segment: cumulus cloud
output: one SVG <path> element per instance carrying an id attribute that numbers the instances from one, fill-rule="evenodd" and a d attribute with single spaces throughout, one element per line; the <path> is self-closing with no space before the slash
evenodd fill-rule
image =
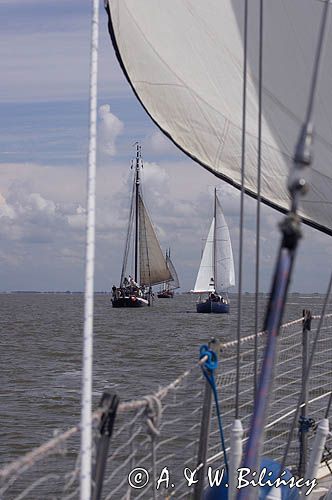
<path id="1" fill-rule="evenodd" d="M 112 156 L 116 155 L 116 141 L 119 135 L 123 132 L 124 128 L 124 124 L 112 113 L 108 104 L 106 104 L 99 107 L 99 147 L 102 152 Z"/>
<path id="2" fill-rule="evenodd" d="M 0 206 L 0 234 L 2 238 L 12 241 L 34 243 L 47 243 L 58 242 L 65 239 L 70 232 L 75 239 L 74 229 L 80 228 L 84 227 L 84 211 L 81 206 L 74 203 L 69 204 L 57 203 L 53 200 L 47 199 L 39 193 L 33 192 L 29 192 L 29 185 L 20 181 L 15 181 L 10 187 L 4 198 L 3 194 Z"/>
<path id="3" fill-rule="evenodd" d="M 2 165 L 2 180 L 0 200 L 0 237 L 1 241 L 0 272 L 2 288 L 81 289 L 83 284 L 83 270 L 85 243 L 85 170 L 75 167 L 16 164 Z M 213 193 L 215 184 L 220 190 L 220 198 L 231 235 L 236 267 L 238 262 L 239 222 L 239 192 L 222 183 L 202 169 L 188 162 L 146 162 L 142 174 L 142 184 L 145 201 L 163 248 L 171 246 L 174 263 L 178 271 L 183 289 L 192 288 L 199 265 L 201 253 L 213 212 Z M 127 162 L 112 161 L 111 165 L 99 166 L 97 170 L 96 251 L 96 289 L 109 289 L 112 284 L 118 282 L 121 267 L 128 220 L 133 171 L 129 169 Z M 262 208 L 261 269 L 262 283 L 264 290 L 268 287 L 280 238 L 276 224 L 282 216 L 267 208 Z M 317 281 L 318 271 L 309 279 L 311 255 L 318 262 L 327 262 L 330 250 L 325 237 L 308 228 L 306 241 L 301 242 L 299 255 L 300 269 L 306 269 L 306 275 L 300 273 L 300 279 L 294 286 L 303 287 L 304 281 Z M 245 205 L 244 289 L 252 289 L 254 281 L 255 243 L 255 201 L 247 198 Z"/>

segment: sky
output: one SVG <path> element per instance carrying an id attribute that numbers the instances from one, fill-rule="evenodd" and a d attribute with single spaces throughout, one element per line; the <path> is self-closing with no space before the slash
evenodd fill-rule
<path id="1" fill-rule="evenodd" d="M 86 181 L 88 137 L 90 30 L 90 3 L 76 0 L 0 0 L 0 291 L 21 290 L 84 290 L 84 276 Z M 145 199 L 163 249 L 171 247 L 173 262 L 178 272 L 182 291 L 190 290 L 194 284 L 204 243 L 213 212 L 213 190 L 217 187 L 231 235 L 236 271 L 238 266 L 240 196 L 237 190 L 221 181 L 188 158 L 160 133 L 136 100 L 117 63 L 107 30 L 107 16 L 100 2 L 100 44 L 98 94 L 98 149 L 95 290 L 104 291 L 119 283 L 129 209 L 132 174 L 130 164 L 135 152 L 133 144 L 137 141 L 141 143 L 144 162 L 143 185 Z M 300 243 L 291 290 L 308 293 L 325 291 L 330 268 L 331 238 L 309 228 L 303 228 L 304 237 Z M 262 207 L 260 290 L 268 292 L 280 239 L 278 224 L 283 216 L 266 207 Z M 255 200 L 245 199 L 243 289 L 252 292 L 255 286 Z"/>

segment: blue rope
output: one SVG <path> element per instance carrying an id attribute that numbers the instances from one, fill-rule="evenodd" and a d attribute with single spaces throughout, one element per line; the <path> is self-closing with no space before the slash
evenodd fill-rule
<path id="1" fill-rule="evenodd" d="M 220 435 L 226 471 L 228 477 L 229 477 L 228 464 L 224 437 L 219 403 L 217 389 L 214 376 L 214 372 L 218 365 L 218 361 L 217 354 L 204 344 L 200 348 L 200 360 L 207 355 L 208 359 L 201 366 L 202 371 L 206 379 L 209 383 L 211 387 L 214 397 L 217 415 Z"/>

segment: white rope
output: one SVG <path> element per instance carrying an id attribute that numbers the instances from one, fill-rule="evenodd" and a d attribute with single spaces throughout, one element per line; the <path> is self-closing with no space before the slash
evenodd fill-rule
<path id="1" fill-rule="evenodd" d="M 93 320 L 94 298 L 94 268 L 95 246 L 95 201 L 96 167 L 97 125 L 97 76 L 98 68 L 99 0 L 92 0 L 91 47 L 90 78 L 90 120 L 88 166 L 87 195 L 86 249 L 85 274 L 84 332 L 83 345 L 82 391 L 81 426 L 81 460 L 80 483 L 80 500 L 90 500 L 91 492 L 92 443 L 92 374 L 93 352 Z"/>
<path id="2" fill-rule="evenodd" d="M 302 317 L 295 320 L 291 321 L 280 326 L 281 329 L 285 329 L 296 324 L 303 322 L 303 318 Z M 236 346 L 238 342 L 237 340 L 233 340 L 235 341 L 230 341 L 223 344 L 222 343 L 220 348 L 225 349 Z M 254 333 L 253 335 L 242 337 L 240 341 L 241 344 L 255 339 L 256 335 Z M 320 319 L 322 317 L 319 315 L 314 315 L 313 317 L 312 315 L 312 320 Z M 257 337 L 260 337 L 267 333 L 265 332 L 267 331 L 262 331 L 257 334 Z M 332 317 L 332 313 L 324 315 L 326 319 Z"/>

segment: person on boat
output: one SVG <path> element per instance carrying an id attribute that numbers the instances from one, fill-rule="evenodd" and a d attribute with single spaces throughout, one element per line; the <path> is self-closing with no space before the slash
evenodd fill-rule
<path id="1" fill-rule="evenodd" d="M 130 285 L 131 287 L 138 290 L 139 288 L 138 284 L 134 281 L 134 280 L 129 274 L 129 279 Z"/>
<path id="2" fill-rule="evenodd" d="M 129 281 L 127 277 L 124 277 L 123 284 L 124 288 L 127 288 L 129 284 Z"/>

